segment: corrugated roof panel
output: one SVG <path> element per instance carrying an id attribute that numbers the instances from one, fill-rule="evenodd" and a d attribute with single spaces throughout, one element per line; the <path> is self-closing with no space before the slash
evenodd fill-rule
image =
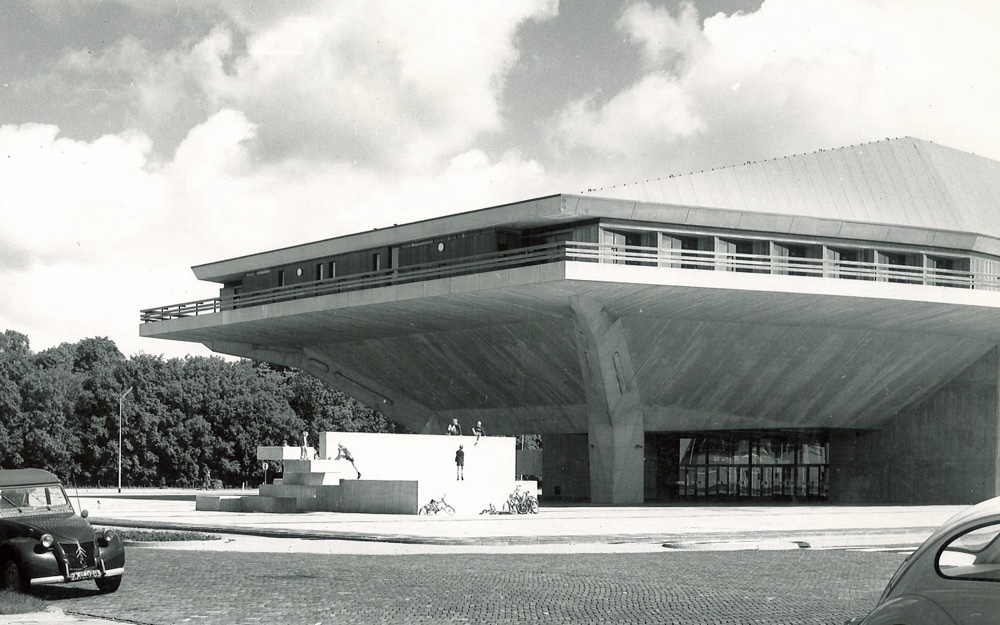
<path id="1" fill-rule="evenodd" d="M 840 203 L 835 200 L 834 193 L 831 187 L 831 181 L 825 173 L 825 169 L 832 168 L 824 152 L 815 152 L 804 156 L 806 170 L 810 183 L 816 194 L 817 204 L 818 209 L 824 214 L 836 214 L 841 210 Z M 835 176 L 833 179 L 835 185 Z"/>
<path id="2" fill-rule="evenodd" d="M 712 189 L 707 177 L 706 172 L 699 172 L 690 175 L 693 189 L 695 196 L 695 201 L 693 204 L 699 206 L 721 206 L 713 201 Z"/>
<path id="3" fill-rule="evenodd" d="M 1000 237 L 1000 162 L 986 159 L 934 144 L 925 144 L 925 150 L 932 155 L 931 159 L 955 205 L 955 210 L 965 217 L 966 228 Z"/>
<path id="4" fill-rule="evenodd" d="M 657 199 L 660 195 L 657 180 L 650 181 L 648 180 L 638 185 L 642 190 L 642 197 L 637 199 L 637 201 L 649 202 L 652 201 L 658 201 Z"/>
<path id="5" fill-rule="evenodd" d="M 736 168 L 731 167 L 720 169 L 715 172 L 718 176 L 725 194 L 725 203 L 723 206 L 731 209 L 742 210 L 746 208 L 746 203 L 735 173 Z"/>
<path id="6" fill-rule="evenodd" d="M 656 198 L 651 200 L 651 201 L 663 203 L 668 203 L 666 196 L 665 186 L 672 180 L 670 179 L 659 178 L 655 180 L 655 187 L 657 191 Z"/>
<path id="7" fill-rule="evenodd" d="M 945 224 L 953 222 L 949 208 L 933 201 L 922 181 L 927 179 L 926 169 L 916 147 L 911 140 L 904 139 L 888 142 L 890 147 L 900 168 L 904 186 L 910 203 L 907 210 L 908 218 L 906 223 L 926 223 L 936 227 L 946 227 Z"/>
<path id="8" fill-rule="evenodd" d="M 917 187 L 922 194 L 928 206 L 936 212 L 938 225 L 943 228 L 955 228 L 962 229 L 966 227 L 966 221 L 956 208 L 933 165 L 932 158 L 927 149 L 932 144 L 911 138 L 906 138 L 912 148 L 909 152 L 911 165 L 915 173 Z"/>
<path id="9" fill-rule="evenodd" d="M 875 222 L 880 222 L 884 216 L 882 208 L 884 206 L 886 193 L 885 182 L 878 174 L 878 167 L 879 159 L 877 147 L 873 144 L 867 144 L 856 151 L 861 175 L 865 181 L 870 194 L 867 201 L 863 204 L 863 211 L 858 213 L 857 217 L 858 221 Z"/>
<path id="10" fill-rule="evenodd" d="M 787 164 L 790 174 L 789 186 L 794 185 L 802 199 L 795 213 L 818 217 L 823 215 L 814 186 L 809 176 L 805 159 L 800 157 L 783 159 Z"/>
<path id="11" fill-rule="evenodd" d="M 850 173 L 857 196 L 857 201 L 852 203 L 844 209 L 843 217 L 856 220 L 865 220 L 873 213 L 876 200 L 869 178 L 866 174 L 864 165 L 865 155 L 864 156 L 865 146 L 854 146 L 853 148 L 842 150 L 844 161 Z"/>
<path id="12" fill-rule="evenodd" d="M 655 182 L 635 183 L 597 191 L 592 194 L 607 197 L 809 217 L 935 229 L 972 231 L 1000 238 L 1000 163 L 920 140 L 906 137 L 665 178 Z"/>
<path id="13" fill-rule="evenodd" d="M 745 188 L 745 193 L 751 198 L 755 198 L 755 201 L 748 201 L 749 210 L 758 210 L 753 207 L 758 205 L 762 211 L 774 213 L 783 212 L 778 209 L 766 175 L 765 169 L 762 163 L 752 163 L 740 169 L 745 173 L 745 177 L 740 179 L 741 187 Z"/>
<path id="14" fill-rule="evenodd" d="M 678 203 L 689 205 L 699 205 L 692 178 L 689 174 L 684 176 L 676 176 L 671 179 L 676 189 Z"/>
<path id="15" fill-rule="evenodd" d="M 762 167 L 767 185 L 771 193 L 773 200 L 773 210 L 776 212 L 795 215 L 796 213 L 795 207 L 788 189 L 781 175 L 781 167 L 779 159 L 773 159 L 762 163 Z"/>
<path id="16" fill-rule="evenodd" d="M 836 201 L 837 212 L 831 214 L 849 214 L 854 206 L 861 205 L 863 201 L 856 178 L 849 165 L 849 160 L 856 160 L 851 150 L 834 150 L 823 153 L 829 170 L 826 174 Z"/>
<path id="17" fill-rule="evenodd" d="M 899 163 L 889 141 L 875 143 L 875 145 L 879 158 L 877 162 L 879 175 L 883 179 L 886 190 L 885 202 L 883 206 L 884 216 L 877 220 L 887 223 L 902 224 L 910 223 L 911 218 L 919 218 L 919 215 L 910 216 L 909 207 L 913 200 L 906 186 L 902 173 L 902 168 Z"/>
<path id="18" fill-rule="evenodd" d="M 752 165 L 749 163 L 745 165 L 733 168 L 734 176 L 739 189 L 744 210 L 763 211 L 773 212 L 766 198 L 757 191 L 753 179 Z"/>

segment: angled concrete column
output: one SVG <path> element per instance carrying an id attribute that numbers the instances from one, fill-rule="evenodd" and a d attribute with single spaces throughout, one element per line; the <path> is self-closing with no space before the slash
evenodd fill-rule
<path id="1" fill-rule="evenodd" d="M 591 499 L 593 503 L 618 504 L 643 503 L 644 423 L 641 400 L 622 323 L 597 302 L 589 298 L 576 296 L 570 300 L 576 332 L 575 337 L 586 391 L 590 461 Z"/>

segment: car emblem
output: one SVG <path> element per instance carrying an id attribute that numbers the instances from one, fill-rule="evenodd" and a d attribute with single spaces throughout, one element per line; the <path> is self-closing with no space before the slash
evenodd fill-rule
<path id="1" fill-rule="evenodd" d="M 77 546 L 76 551 L 76 556 L 80 565 L 85 567 L 86 563 L 86 552 L 78 540 L 76 543 Z"/>

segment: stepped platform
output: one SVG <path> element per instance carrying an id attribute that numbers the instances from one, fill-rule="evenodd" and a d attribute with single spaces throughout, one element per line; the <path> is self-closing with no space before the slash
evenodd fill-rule
<path id="1" fill-rule="evenodd" d="M 335 512 L 415 515 L 432 500 L 446 501 L 459 516 L 477 515 L 491 506 L 500 511 L 511 494 L 519 488 L 534 495 L 537 491 L 537 481 L 515 480 L 515 440 L 509 437 L 488 437 L 321 432 L 319 449 L 296 447 L 258 447 L 258 460 L 283 464 L 283 477 L 261 486 L 257 494 L 231 497 L 220 495 L 198 495 L 195 510 L 219 512 L 303 513 L 312 512 Z M 460 445 L 466 456 L 461 480 L 454 459 Z"/>

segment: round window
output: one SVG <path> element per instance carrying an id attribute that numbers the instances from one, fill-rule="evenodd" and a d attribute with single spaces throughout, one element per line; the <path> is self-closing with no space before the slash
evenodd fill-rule
<path id="1" fill-rule="evenodd" d="M 303 272 L 302 268 L 297 268 L 296 273 L 297 276 L 302 276 Z"/>
<path id="2" fill-rule="evenodd" d="M 444 244 L 445 243 L 439 243 L 437 247 L 437 248 L 439 252 L 443 252 L 445 247 Z"/>

